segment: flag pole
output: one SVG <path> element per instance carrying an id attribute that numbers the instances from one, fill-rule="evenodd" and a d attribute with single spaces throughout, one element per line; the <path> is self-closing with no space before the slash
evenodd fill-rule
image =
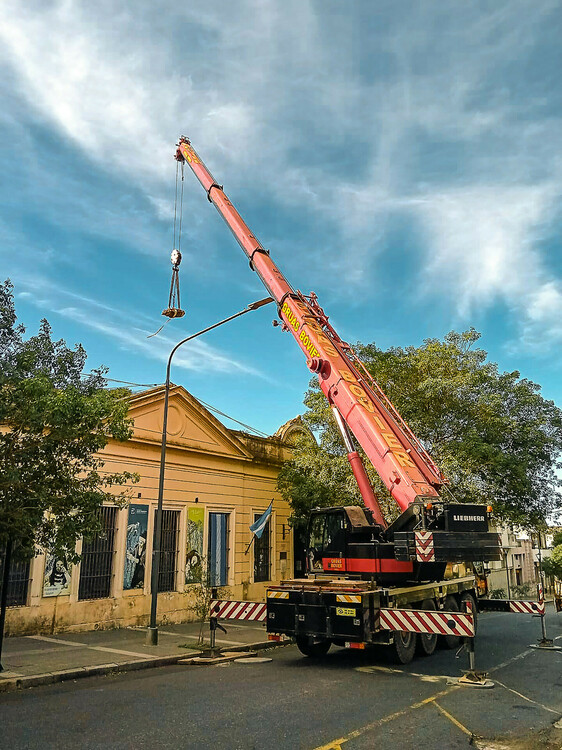
<path id="1" fill-rule="evenodd" d="M 247 555 L 252 544 L 255 540 L 256 537 L 255 534 L 252 537 L 252 538 L 245 551 L 245 555 Z"/>

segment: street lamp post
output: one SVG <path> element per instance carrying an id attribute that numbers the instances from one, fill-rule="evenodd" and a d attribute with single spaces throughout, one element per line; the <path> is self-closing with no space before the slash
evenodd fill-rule
<path id="1" fill-rule="evenodd" d="M 252 303 L 242 310 L 204 329 L 181 340 L 172 350 L 168 359 L 166 375 L 164 408 L 163 421 L 157 507 L 153 538 L 151 578 L 151 605 L 150 620 L 146 640 L 147 645 L 158 645 L 158 628 L 156 623 L 158 586 L 159 576 L 164 484 L 167 439 L 168 404 L 169 400 L 170 374 L 172 359 L 175 353 L 183 344 L 212 330 L 240 316 L 273 302 L 273 298 L 268 297 Z"/>

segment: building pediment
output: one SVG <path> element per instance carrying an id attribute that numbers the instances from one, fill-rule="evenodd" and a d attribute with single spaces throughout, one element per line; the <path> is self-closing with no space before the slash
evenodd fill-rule
<path id="1" fill-rule="evenodd" d="M 167 433 L 167 445 L 177 448 L 236 458 L 250 459 L 254 457 L 246 446 L 192 396 L 187 390 L 180 386 L 171 386 L 169 397 Z M 165 389 L 161 386 L 132 396 L 130 402 L 129 417 L 134 423 L 134 432 L 132 440 L 153 443 L 161 443 L 163 424 Z"/>

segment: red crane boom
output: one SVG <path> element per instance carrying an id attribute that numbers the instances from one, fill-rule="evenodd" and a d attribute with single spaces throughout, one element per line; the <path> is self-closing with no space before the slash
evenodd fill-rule
<path id="1" fill-rule="evenodd" d="M 345 442 L 350 462 L 365 503 L 373 512 L 376 521 L 384 527 L 386 522 L 370 484 L 360 457 L 354 448 L 348 428 L 352 432 L 402 511 L 406 510 L 416 500 L 436 500 L 445 479 L 419 441 L 346 342 L 337 335 L 313 293 L 308 296 L 293 290 L 266 250 L 261 245 L 195 151 L 187 138 L 182 137 L 178 143 L 176 159 L 181 162 L 187 162 L 205 190 L 208 198 L 226 222 L 248 258 L 251 267 L 259 276 L 269 293 L 277 303 L 284 329 L 290 331 L 307 358 L 308 369 L 318 374 L 320 387 L 328 399 Z"/>

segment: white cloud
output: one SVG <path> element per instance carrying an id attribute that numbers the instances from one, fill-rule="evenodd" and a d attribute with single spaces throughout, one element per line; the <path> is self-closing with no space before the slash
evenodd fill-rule
<path id="1" fill-rule="evenodd" d="M 155 323 L 154 319 L 135 310 L 134 317 L 127 311 L 114 306 L 106 305 L 87 296 L 74 293 L 45 279 L 36 276 L 31 278 L 21 278 L 20 285 L 26 288 L 18 296 L 32 303 L 43 311 L 47 310 L 95 331 L 116 342 L 121 349 L 132 352 L 139 352 L 150 359 L 167 363 L 171 350 L 178 341 L 160 333 L 156 336 L 147 337 L 154 333 Z M 209 373 L 246 374 L 263 377 L 259 371 L 209 345 L 204 341 L 195 339 L 177 352 L 174 358 L 174 366 L 201 373 Z M 70 300 L 75 304 L 63 304 Z M 130 325 L 132 319 L 138 325 Z"/>
<path id="2" fill-rule="evenodd" d="M 159 219 L 171 219 L 169 188 L 174 139 L 184 130 L 210 165 L 220 165 L 219 180 L 268 191 L 275 203 L 295 209 L 303 204 L 333 230 L 334 246 L 324 249 L 316 268 L 332 281 L 334 271 L 351 298 L 372 285 L 378 255 L 385 252 L 389 218 L 423 228 L 422 278 L 427 296 L 447 295 L 454 312 L 463 319 L 500 301 L 517 317 L 525 346 L 560 338 L 559 300 L 561 281 L 548 265 L 540 245 L 546 227 L 552 227 L 562 189 L 562 114 L 552 106 L 552 86 L 560 85 L 554 76 L 556 46 L 545 49 L 541 41 L 559 17 L 555 0 L 495 2 L 488 11 L 454 2 L 410 4 L 408 14 L 389 6 L 370 16 L 343 12 L 337 3 L 255 1 L 214 4 L 195 0 L 186 5 L 137 3 L 133 11 L 104 2 L 89 5 L 70 2 L 33 3 L 6 2 L 0 26 L 4 63 L 20 77 L 21 93 L 32 107 L 101 166 L 127 178 L 146 193 Z M 124 206 L 118 206 L 99 223 L 108 236 L 119 236 Z M 142 225 L 133 241 L 149 247 Z M 378 22 L 362 29 L 364 19 Z M 349 168 L 345 156 L 356 159 Z"/>

